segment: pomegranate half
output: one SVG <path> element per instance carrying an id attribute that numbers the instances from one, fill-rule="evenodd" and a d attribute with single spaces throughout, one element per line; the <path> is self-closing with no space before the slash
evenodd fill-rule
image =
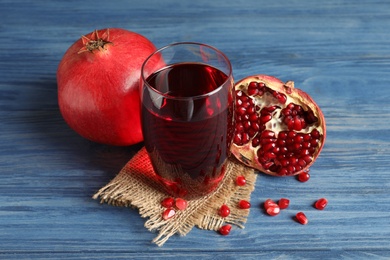
<path id="1" fill-rule="evenodd" d="M 308 171 L 309 167 L 313 164 L 323 147 L 326 136 L 326 129 L 324 116 L 319 107 L 309 95 L 303 91 L 295 88 L 291 81 L 285 83 L 274 77 L 266 75 L 255 75 L 243 79 L 236 83 L 235 87 L 236 101 L 235 115 L 236 119 L 236 128 L 231 150 L 237 159 L 249 166 L 271 175 L 278 176 L 287 176 L 296 175 L 304 171 Z"/>

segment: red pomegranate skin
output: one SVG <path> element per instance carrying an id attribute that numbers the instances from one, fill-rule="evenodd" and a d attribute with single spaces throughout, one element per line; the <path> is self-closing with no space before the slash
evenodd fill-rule
<path id="1" fill-rule="evenodd" d="M 142 64 L 147 57 L 157 49 L 152 42 L 140 34 L 119 28 L 109 28 L 95 31 L 76 41 L 65 53 L 59 65 L 57 72 L 58 96 L 59 107 L 62 115 L 69 126 L 83 137 L 95 142 L 111 145 L 123 146 L 135 144 L 144 140 L 141 129 L 140 114 L 139 82 Z M 89 40 L 96 40 L 96 35 L 108 41 L 103 47 L 90 51 L 85 48 L 85 43 Z"/>

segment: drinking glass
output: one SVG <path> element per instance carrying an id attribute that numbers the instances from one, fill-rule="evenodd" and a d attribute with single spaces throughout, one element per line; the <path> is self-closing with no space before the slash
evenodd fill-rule
<path id="1" fill-rule="evenodd" d="M 155 172 L 168 193 L 176 197 L 182 197 L 190 199 L 206 195 L 213 191 L 220 183 L 224 176 L 234 130 L 234 96 L 232 68 L 229 60 L 220 50 L 208 45 L 199 43 L 183 42 L 169 45 L 158 50 L 146 59 L 142 67 L 141 74 L 140 90 L 142 107 L 141 111 L 142 125 L 145 146 L 150 158 Z"/>

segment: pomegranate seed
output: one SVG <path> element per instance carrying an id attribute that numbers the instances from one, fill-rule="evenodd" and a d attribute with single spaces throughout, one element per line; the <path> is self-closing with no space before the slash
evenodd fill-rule
<path id="1" fill-rule="evenodd" d="M 303 212 L 298 212 L 296 215 L 296 219 L 300 224 L 304 225 L 308 224 L 308 220 L 306 216 Z"/>
<path id="2" fill-rule="evenodd" d="M 267 199 L 264 203 L 264 208 L 267 209 L 272 206 L 277 206 L 277 204 L 271 199 Z"/>
<path id="3" fill-rule="evenodd" d="M 310 155 L 310 153 L 308 149 L 303 149 L 303 151 L 302 149 L 300 153 L 302 157 Z"/>
<path id="4" fill-rule="evenodd" d="M 248 142 L 250 138 L 248 133 L 243 133 L 242 138 L 242 143 L 244 143 L 244 144 Z"/>
<path id="5" fill-rule="evenodd" d="M 236 184 L 239 186 L 244 186 L 246 183 L 246 179 L 245 177 L 241 175 L 242 176 L 237 176 L 236 180 Z"/>
<path id="6" fill-rule="evenodd" d="M 246 111 L 245 107 L 241 106 L 239 107 L 238 108 L 236 111 L 239 115 L 244 115 Z"/>
<path id="7" fill-rule="evenodd" d="M 304 172 L 303 172 L 299 174 L 298 175 L 298 180 L 301 182 L 306 182 L 310 179 L 310 175 L 308 171 Z"/>
<path id="8" fill-rule="evenodd" d="M 273 143 L 277 141 L 277 139 L 275 138 L 264 138 L 266 139 L 261 139 L 261 143 L 264 145 L 269 143 Z"/>
<path id="9" fill-rule="evenodd" d="M 251 100 L 252 101 L 251 99 L 247 99 L 247 100 L 245 103 L 244 101 L 242 105 L 246 110 L 249 106 L 250 108 L 250 105 L 252 104 Z"/>
<path id="10" fill-rule="evenodd" d="M 165 220 L 167 220 L 173 217 L 176 213 L 174 209 L 170 208 L 166 209 L 162 214 L 162 218 Z"/>
<path id="11" fill-rule="evenodd" d="M 306 161 L 300 158 L 299 160 L 298 158 L 298 164 L 303 167 L 305 167 L 307 165 Z"/>
<path id="12" fill-rule="evenodd" d="M 248 130 L 251 126 L 251 122 L 249 121 L 245 121 L 243 125 L 245 130 Z"/>
<path id="13" fill-rule="evenodd" d="M 254 81 L 253 81 L 248 84 L 248 88 L 256 88 L 257 90 L 258 86 L 258 83 Z"/>
<path id="14" fill-rule="evenodd" d="M 312 161 L 312 157 L 309 155 L 307 155 L 301 158 L 304 160 L 306 160 L 304 161 L 308 164 Z"/>
<path id="15" fill-rule="evenodd" d="M 187 208 L 187 201 L 181 198 L 176 198 L 175 203 L 176 208 L 180 210 L 183 210 Z"/>
<path id="16" fill-rule="evenodd" d="M 238 145 L 242 145 L 243 144 L 242 141 L 242 137 L 241 133 L 236 133 L 235 137 L 234 138 L 234 143 Z"/>
<path id="17" fill-rule="evenodd" d="M 254 113 L 254 110 L 253 113 L 249 116 L 249 120 L 253 123 L 252 124 L 256 123 L 256 122 L 258 119 L 258 117 L 256 113 Z M 255 109 L 252 107 L 250 107 L 254 109 L 253 110 Z"/>
<path id="18" fill-rule="evenodd" d="M 166 198 L 161 201 L 161 205 L 166 208 L 170 208 L 173 207 L 174 203 L 174 199 L 170 197 Z"/>
<path id="19" fill-rule="evenodd" d="M 264 154 L 264 158 L 267 160 L 271 160 L 276 158 L 276 155 L 272 152 L 268 152 Z"/>
<path id="20" fill-rule="evenodd" d="M 301 122 L 299 118 L 295 117 L 294 120 L 295 120 L 294 123 L 293 129 L 297 131 L 298 131 L 302 130 L 302 126 Z"/>
<path id="21" fill-rule="evenodd" d="M 292 165 L 296 165 L 298 163 L 298 159 L 296 158 L 291 157 L 289 160 L 289 164 Z"/>
<path id="22" fill-rule="evenodd" d="M 276 143 L 274 143 L 270 142 L 272 143 L 268 143 L 264 145 L 263 144 L 262 150 L 265 151 L 269 151 L 273 149 L 274 147 L 275 149 Z"/>
<path id="23" fill-rule="evenodd" d="M 272 118 L 273 117 L 269 114 L 265 115 L 260 118 L 260 122 L 263 124 L 264 124 L 271 120 Z"/>
<path id="24" fill-rule="evenodd" d="M 280 163 L 282 167 L 287 167 L 289 164 L 289 160 L 287 159 L 282 159 L 281 158 Z"/>
<path id="25" fill-rule="evenodd" d="M 285 131 L 281 132 L 280 132 L 278 136 L 279 138 L 283 140 L 287 138 L 287 132 Z"/>
<path id="26" fill-rule="evenodd" d="M 288 175 L 288 170 L 284 168 L 282 168 L 279 172 L 278 174 L 282 176 L 287 175 Z"/>
<path id="27" fill-rule="evenodd" d="M 320 137 L 320 134 L 318 130 L 316 129 L 314 129 L 311 133 L 311 137 L 317 139 Z"/>
<path id="28" fill-rule="evenodd" d="M 285 198 L 281 198 L 278 202 L 278 204 L 280 208 L 280 209 L 284 209 L 288 208 L 290 201 L 289 199 Z"/>
<path id="29" fill-rule="evenodd" d="M 278 106 L 271 106 L 266 108 L 269 113 L 271 113 L 275 111 L 277 109 L 281 107 Z"/>
<path id="30" fill-rule="evenodd" d="M 256 134 L 260 129 L 260 125 L 256 122 L 252 122 L 251 127 L 252 125 L 252 130 L 256 131 Z"/>
<path id="31" fill-rule="evenodd" d="M 220 216 L 225 218 L 226 217 L 230 215 L 230 208 L 225 204 L 224 204 L 220 207 L 219 212 L 219 214 Z"/>
<path id="32" fill-rule="evenodd" d="M 264 130 L 261 134 L 261 139 L 270 139 L 275 137 L 275 133 L 271 131 L 267 130 L 265 132 Z"/>
<path id="33" fill-rule="evenodd" d="M 228 224 L 223 226 L 219 229 L 219 232 L 220 234 L 225 236 L 229 234 L 231 230 L 232 226 Z"/>
<path id="34" fill-rule="evenodd" d="M 252 145 L 253 147 L 257 147 L 260 143 L 260 139 L 259 138 L 256 138 L 252 139 Z"/>
<path id="35" fill-rule="evenodd" d="M 303 135 L 300 134 L 296 136 L 294 140 L 296 144 L 297 143 L 301 143 L 305 140 L 304 139 Z"/>
<path id="36" fill-rule="evenodd" d="M 240 200 L 238 205 L 240 209 L 249 209 L 251 206 L 250 202 L 249 202 L 245 200 Z"/>
<path id="37" fill-rule="evenodd" d="M 244 127 L 242 123 L 237 123 L 236 126 L 236 131 L 239 131 L 240 132 L 244 130 Z"/>
<path id="38" fill-rule="evenodd" d="M 297 134 L 297 133 L 293 131 L 289 131 L 287 135 L 288 137 L 289 138 L 294 139 Z"/>
<path id="39" fill-rule="evenodd" d="M 255 82 L 251 82 L 250 84 L 249 82 L 248 89 L 248 94 L 251 95 L 256 95 L 258 92 L 258 84 Z"/>
<path id="40" fill-rule="evenodd" d="M 328 202 L 326 198 L 320 198 L 320 199 L 316 201 L 314 205 L 316 209 L 321 210 L 322 210 L 326 207 Z"/>
<path id="41" fill-rule="evenodd" d="M 263 168 L 266 169 L 270 169 L 272 165 L 273 167 L 274 163 L 275 162 L 270 161 L 269 162 L 265 162 L 263 165 Z"/>
<path id="42" fill-rule="evenodd" d="M 280 212 L 280 207 L 276 204 L 273 206 L 269 206 L 266 210 L 267 214 L 271 216 L 275 216 L 279 214 Z"/>
<path id="43" fill-rule="evenodd" d="M 296 169 L 295 168 L 293 165 L 289 165 L 287 168 L 289 174 L 290 174 L 294 173 Z"/>
<path id="44" fill-rule="evenodd" d="M 314 147 L 318 145 L 319 141 L 319 139 L 312 139 L 310 143 L 311 147 Z"/>

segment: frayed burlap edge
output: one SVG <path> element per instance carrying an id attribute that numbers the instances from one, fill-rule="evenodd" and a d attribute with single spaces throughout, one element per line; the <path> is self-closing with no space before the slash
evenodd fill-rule
<path id="1" fill-rule="evenodd" d="M 240 200 L 245 200 L 250 201 L 251 192 L 254 190 L 257 174 L 255 174 L 253 169 L 243 165 L 233 158 L 229 159 L 225 176 L 221 184 L 215 191 L 208 195 L 198 199 L 188 201 L 188 207 L 182 211 L 177 211 L 173 219 L 163 220 L 162 215 L 164 209 L 161 205 L 161 201 L 168 196 L 163 190 L 161 186 L 156 180 L 150 161 L 145 148 L 142 148 L 125 166 L 114 179 L 96 193 L 92 198 L 96 199 L 100 198 L 100 202 L 116 206 L 134 207 L 138 209 L 142 218 L 146 218 L 145 227 L 150 231 L 157 231 L 158 235 L 151 241 L 161 247 L 172 235 L 177 234 L 184 236 L 195 226 L 207 230 L 217 230 L 226 223 L 234 224 L 240 228 L 244 228 L 250 209 L 239 209 L 238 204 Z M 218 210 L 222 204 L 226 204 L 230 207 L 231 213 L 227 218 L 223 218 L 218 215 Z M 240 175 L 244 175 L 247 181 L 245 186 L 241 186 L 236 185 L 235 180 Z"/>

